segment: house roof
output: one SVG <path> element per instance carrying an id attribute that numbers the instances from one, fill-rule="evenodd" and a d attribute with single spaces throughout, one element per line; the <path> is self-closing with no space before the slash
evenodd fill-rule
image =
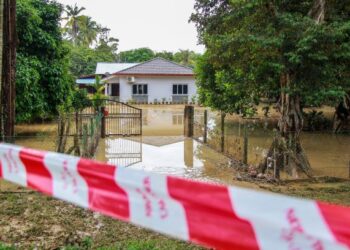
<path id="1" fill-rule="evenodd" d="M 97 65 L 95 74 L 98 75 L 112 74 L 126 69 L 134 66 L 138 64 L 136 63 L 107 63 L 101 62 L 97 64 Z"/>
<path id="2" fill-rule="evenodd" d="M 76 84 L 78 84 L 91 85 L 95 83 L 95 77 L 91 78 L 80 78 L 76 80 Z"/>
<path id="3" fill-rule="evenodd" d="M 173 62 L 166 60 L 162 58 L 155 58 L 155 59 L 142 63 L 136 65 L 120 71 L 119 72 L 115 72 L 114 75 L 142 75 L 163 76 L 192 76 L 194 75 L 193 70 L 192 68 L 183 66 Z"/>

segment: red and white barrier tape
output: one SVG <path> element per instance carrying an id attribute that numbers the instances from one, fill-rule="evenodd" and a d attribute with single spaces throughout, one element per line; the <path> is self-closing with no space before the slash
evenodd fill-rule
<path id="1" fill-rule="evenodd" d="M 66 155 L 38 151 L 0 143 L 0 178 L 41 192 L 88 209 L 162 233 L 184 240 L 193 242 L 205 246 L 220 249 L 262 249 L 295 250 L 308 249 L 312 250 L 341 249 L 350 249 L 350 208 L 335 206 L 319 202 L 292 198 L 274 194 L 261 193 L 244 189 L 191 181 L 169 176 L 165 176 L 122 168 Z"/>

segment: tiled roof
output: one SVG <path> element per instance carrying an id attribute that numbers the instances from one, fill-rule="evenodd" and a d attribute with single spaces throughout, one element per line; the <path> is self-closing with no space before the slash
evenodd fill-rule
<path id="1" fill-rule="evenodd" d="M 112 74 L 126 69 L 134 66 L 138 64 L 136 63 L 106 63 L 100 62 L 99 64 L 98 62 L 96 69 L 96 73 L 94 74 L 99 75 Z"/>
<path id="2" fill-rule="evenodd" d="M 170 75 L 189 76 L 193 76 L 193 71 L 191 68 L 183 66 L 173 62 L 166 60 L 162 58 L 155 58 L 155 59 L 136 65 L 118 72 L 114 73 L 116 75 Z"/>

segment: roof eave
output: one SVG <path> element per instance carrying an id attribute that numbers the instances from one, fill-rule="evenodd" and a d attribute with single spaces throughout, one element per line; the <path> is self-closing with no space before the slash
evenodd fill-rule
<path id="1" fill-rule="evenodd" d="M 189 77 L 193 77 L 196 75 L 192 74 L 161 74 L 153 73 L 151 74 L 147 73 L 149 74 L 143 73 L 115 73 L 112 75 L 117 76 L 181 76 L 185 77 L 185 76 Z"/>

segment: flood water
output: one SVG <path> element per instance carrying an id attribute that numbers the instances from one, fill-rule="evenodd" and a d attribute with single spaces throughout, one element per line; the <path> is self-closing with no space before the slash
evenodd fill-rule
<path id="1" fill-rule="evenodd" d="M 230 165 L 230 159 L 217 151 L 197 141 L 183 137 L 183 107 L 165 106 L 143 107 L 143 137 L 111 137 L 101 140 L 96 157 L 98 160 L 125 167 L 196 179 L 213 181 L 231 185 L 235 176 L 234 171 Z M 302 143 L 316 176 L 330 176 L 348 178 L 349 174 L 350 148 L 350 135 L 335 135 L 328 133 L 304 133 L 302 137 Z M 20 126 L 16 128 L 21 136 L 16 140 L 17 144 L 37 149 L 50 150 L 55 150 L 55 132 L 56 124 L 47 125 L 33 125 Z M 248 157 L 249 164 L 256 164 L 261 160 L 272 142 L 272 129 L 257 126 L 249 130 Z M 228 119 L 226 126 L 225 138 L 228 150 L 236 151 L 231 155 L 241 154 L 240 150 L 231 143 L 242 135 L 242 129 L 238 121 Z M 210 130 L 214 131 L 219 125 L 217 116 L 213 115 L 209 119 Z M 27 134 L 39 133 L 39 137 L 28 136 Z M 216 143 L 216 139 L 211 137 L 212 143 Z"/>

